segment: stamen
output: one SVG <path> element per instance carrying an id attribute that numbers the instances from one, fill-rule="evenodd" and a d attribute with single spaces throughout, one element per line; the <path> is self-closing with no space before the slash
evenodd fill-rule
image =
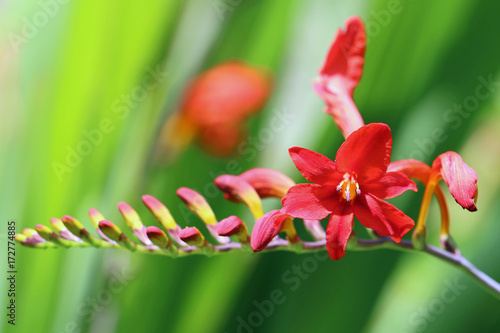
<path id="1" fill-rule="evenodd" d="M 343 185 L 345 181 L 343 181 L 345 180 L 341 181 L 339 185 L 337 186 L 336 191 L 339 192 L 342 190 Z"/>
<path id="2" fill-rule="evenodd" d="M 341 193 L 341 197 L 348 202 L 352 203 L 356 197 L 360 195 L 361 191 L 357 182 L 357 177 L 355 173 L 346 173 L 343 175 L 343 179 L 336 188 L 337 192 Z M 355 193 L 355 196 L 352 195 Z"/>
<path id="3" fill-rule="evenodd" d="M 350 202 L 351 198 L 350 191 L 349 192 L 349 187 L 347 187 L 344 193 L 345 195 L 346 201 L 349 202 Z"/>

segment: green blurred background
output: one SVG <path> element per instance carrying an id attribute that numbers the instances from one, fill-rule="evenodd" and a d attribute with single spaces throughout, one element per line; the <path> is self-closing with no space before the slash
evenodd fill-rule
<path id="1" fill-rule="evenodd" d="M 394 139 L 393 160 L 413 157 L 429 163 L 445 150 L 456 150 L 478 172 L 480 193 L 477 213 L 467 213 L 449 198 L 453 235 L 466 257 L 498 281 L 500 277 L 500 232 L 497 199 L 500 187 L 500 97 L 499 91 L 500 45 L 500 2 L 464 0 L 351 0 L 196 0 L 184 1 L 164 0 L 132 1 L 0 0 L 0 198 L 2 267 L 6 267 L 6 221 L 15 219 L 18 231 L 66 214 L 74 216 L 91 229 L 86 210 L 94 206 L 122 228 L 124 224 L 115 205 L 126 200 L 140 213 L 146 225 L 156 225 L 139 200 L 144 193 L 154 195 L 167 205 L 180 225 L 202 225 L 194 216 L 186 214 L 174 192 L 181 186 L 191 187 L 206 195 L 219 219 L 235 214 L 250 222 L 250 216 L 243 206 L 227 202 L 210 185 L 215 176 L 227 172 L 229 161 L 238 161 L 238 173 L 254 166 L 275 168 L 302 182 L 287 154 L 288 146 L 305 146 L 333 157 L 343 138 L 330 117 L 322 113 L 323 103 L 312 91 L 312 83 L 337 29 L 349 15 L 360 15 L 366 22 L 368 35 L 365 74 L 354 96 L 366 122 L 386 122 L 392 127 Z M 498 332 L 500 304 L 460 271 L 427 255 L 386 250 L 350 253 L 338 262 L 323 260 L 326 253 L 299 255 L 289 253 L 231 254 L 210 258 L 198 256 L 175 260 L 114 250 L 79 249 L 35 250 L 17 246 L 17 326 L 11 327 L 2 313 L 1 332 L 471 332 Z M 227 159 L 214 158 L 192 145 L 167 168 L 150 167 L 150 153 L 163 119 L 174 110 L 188 78 L 230 57 L 272 69 L 277 79 L 271 100 L 261 114 L 250 121 L 251 149 Z M 112 125 L 90 152 L 62 174 L 55 171 L 54 163 L 65 163 L 69 149 L 75 149 L 88 132 L 100 128 L 102 119 L 109 119 Z M 422 192 L 405 194 L 393 202 L 416 219 Z M 126 105 L 125 99 L 152 72 L 157 72 L 158 86 Z M 439 213 L 434 205 L 430 213 L 429 240 L 437 243 Z M 284 120 L 285 128 L 266 138 L 261 135 L 275 116 Z M 0 279 L 4 313 L 7 302 L 7 279 Z M 279 205 L 276 199 L 265 203 L 268 210 Z"/>

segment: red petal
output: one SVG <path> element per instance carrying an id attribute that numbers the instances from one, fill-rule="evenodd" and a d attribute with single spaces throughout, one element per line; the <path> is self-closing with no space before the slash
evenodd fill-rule
<path id="1" fill-rule="evenodd" d="M 354 203 L 354 213 L 358 219 L 365 227 L 373 229 L 382 236 L 391 236 L 396 242 L 400 242 L 401 238 L 410 230 L 412 229 L 415 224 L 413 220 L 391 204 L 377 198 L 369 194 L 367 195 L 360 195 Z"/>
<path id="2" fill-rule="evenodd" d="M 269 212 L 256 221 L 256 223 L 252 231 L 251 240 L 251 246 L 255 253 L 263 250 L 278 234 L 280 232 L 281 226 L 286 219 L 291 219 L 290 215 L 282 213 L 280 210 L 274 210 Z"/>
<path id="3" fill-rule="evenodd" d="M 366 43 L 366 36 L 363 22 L 361 18 L 353 16 L 345 20 L 346 31 L 339 29 L 331 46 L 328 54 L 320 71 L 321 75 L 328 76 L 341 75 L 344 86 L 351 96 L 354 89 L 358 84 L 363 72 L 364 58 Z"/>
<path id="4" fill-rule="evenodd" d="M 408 190 L 417 191 L 416 184 L 407 177 L 404 173 L 400 172 L 387 172 L 385 176 L 375 182 L 366 184 L 364 184 L 360 190 L 382 199 L 388 199 L 393 198 L 403 193 Z"/>
<path id="5" fill-rule="evenodd" d="M 323 219 L 333 211 L 335 211 L 341 204 L 338 198 L 338 194 L 335 186 L 326 186 L 314 184 L 299 184 L 290 188 L 290 189 L 282 200 L 283 207 L 282 211 L 289 214 L 294 217 L 312 220 L 319 219 Z"/>
<path id="6" fill-rule="evenodd" d="M 383 177 L 390 162 L 391 151 L 392 147 L 392 137 L 390 129 L 386 124 L 380 123 L 373 123 L 364 126 L 352 133 L 341 146 L 338 151 L 336 157 L 336 167 L 340 173 L 351 172 L 355 172 L 358 176 L 361 183 L 374 181 Z"/>
<path id="7" fill-rule="evenodd" d="M 407 159 L 405 160 L 396 161 L 390 163 L 387 169 L 387 172 L 402 172 L 411 179 L 415 179 L 419 181 L 424 184 L 426 184 L 428 180 L 431 173 L 431 168 L 426 164 L 422 162 L 412 159 Z"/>
<path id="8" fill-rule="evenodd" d="M 443 179 L 450 190 L 450 192 L 457 202 L 459 204 L 464 208 L 470 211 L 476 211 L 475 202 L 477 198 L 477 175 L 475 171 L 466 164 L 463 161 L 459 154 L 455 152 L 449 151 L 438 156 L 433 163 L 432 168 L 433 172 L 441 172 Z"/>
<path id="9" fill-rule="evenodd" d="M 342 179 L 342 175 L 338 173 L 334 162 L 325 156 L 321 154 L 305 148 L 297 147 L 293 147 L 289 149 L 289 153 L 292 160 L 297 168 L 306 179 L 316 184 L 333 185 L 337 185 Z"/>
<path id="10" fill-rule="evenodd" d="M 314 86 L 314 90 L 327 104 L 326 112 L 334 116 L 334 120 L 341 130 L 345 138 L 353 132 L 365 124 L 357 108 L 352 99 L 354 89 L 358 84 L 363 72 L 364 57 L 366 42 L 366 37 L 363 22 L 359 17 L 350 17 L 346 22 L 346 31 L 339 29 L 320 72 L 321 76 L 317 80 Z"/>
<path id="11" fill-rule="evenodd" d="M 351 96 L 346 90 L 341 88 L 334 89 L 335 85 L 341 85 L 341 83 L 333 83 L 338 80 L 332 78 L 318 78 L 313 87 L 316 93 L 324 100 L 327 105 L 325 109 L 325 112 L 333 116 L 334 121 L 341 131 L 344 137 L 348 137 L 351 133 L 364 125 L 364 122 Z M 330 88 L 325 87 L 329 84 Z"/>
<path id="12" fill-rule="evenodd" d="M 326 247 L 329 255 L 332 260 L 337 260 L 341 258 L 345 255 L 345 250 L 350 234 L 351 236 L 353 225 L 353 219 L 354 215 L 351 205 L 344 205 L 341 209 L 332 214 L 329 220 L 326 232 Z"/>

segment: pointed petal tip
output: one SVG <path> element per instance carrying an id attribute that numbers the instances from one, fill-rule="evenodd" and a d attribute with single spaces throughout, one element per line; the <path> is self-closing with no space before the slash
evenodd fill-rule
<path id="1" fill-rule="evenodd" d="M 177 189 L 176 193 L 183 201 L 188 202 L 195 200 L 199 197 L 197 196 L 201 196 L 199 193 L 192 189 L 187 187 L 181 187 Z"/>
<path id="2" fill-rule="evenodd" d="M 126 203 L 124 202 L 119 202 L 117 205 L 118 209 L 124 214 L 129 214 L 133 212 L 134 211 L 132 207 Z"/>
<path id="3" fill-rule="evenodd" d="M 60 219 L 64 222 L 70 222 L 75 221 L 77 220 L 73 217 L 68 215 L 65 215 Z"/>
<path id="4" fill-rule="evenodd" d="M 142 196 L 142 200 L 145 205 L 151 210 L 157 212 L 161 212 L 161 211 L 164 207 L 164 205 L 156 198 L 150 195 L 146 195 L 148 194 Z"/>
<path id="5" fill-rule="evenodd" d="M 336 260 L 340 259 L 344 256 L 348 240 L 352 233 L 354 217 L 354 213 L 351 206 L 343 206 L 330 215 L 326 231 L 326 247 L 329 255 L 332 260 Z"/>
<path id="6" fill-rule="evenodd" d="M 317 184 L 338 184 L 342 178 L 342 175 L 337 172 L 336 166 L 335 162 L 322 154 L 305 148 L 295 146 L 289 149 L 289 153 L 292 160 L 299 172 L 308 180 Z"/>

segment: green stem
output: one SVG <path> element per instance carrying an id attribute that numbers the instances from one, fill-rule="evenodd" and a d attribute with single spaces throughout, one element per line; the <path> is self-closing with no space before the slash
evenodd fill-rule
<path id="1" fill-rule="evenodd" d="M 466 273 L 483 288 L 500 300 L 500 284 L 489 276 L 476 267 L 462 255 L 449 252 L 426 243 L 421 250 L 416 249 L 411 241 L 403 240 L 399 243 L 394 242 L 390 237 L 380 237 L 373 239 L 357 239 L 350 244 L 347 250 L 360 251 L 364 251 L 382 249 L 392 249 L 411 252 L 424 252 L 457 267 Z M 210 247 L 210 251 L 203 247 L 189 246 L 181 248 L 175 247 L 175 250 L 167 248 L 161 248 L 157 246 L 145 246 L 138 244 L 133 248 L 135 252 L 168 256 L 171 257 L 181 257 L 198 254 L 208 256 L 231 252 L 235 252 L 252 253 L 251 248 L 235 242 L 231 242 L 227 244 L 219 245 L 206 244 Z M 285 251 L 300 253 L 309 253 L 317 251 L 322 251 L 326 249 L 326 244 L 325 240 L 310 242 L 300 242 L 291 244 L 285 239 L 278 238 L 270 243 L 262 252 Z M 103 241 L 99 247 L 106 248 L 114 248 L 126 250 L 128 249 L 122 245 L 109 244 Z M 69 247 L 91 247 L 92 245 L 84 242 L 80 243 L 74 242 L 70 242 Z M 48 242 L 33 246 L 37 248 L 59 247 L 53 243 Z"/>
<path id="2" fill-rule="evenodd" d="M 442 249 L 436 247 L 426 243 L 425 246 L 421 251 L 451 264 L 457 267 L 466 273 L 483 288 L 497 298 L 500 299 L 500 284 L 496 281 L 473 265 L 471 262 L 461 255 L 448 252 Z M 358 240 L 357 248 L 353 248 L 353 250 L 373 250 L 383 248 L 389 248 L 405 251 L 420 252 L 414 248 L 412 242 L 403 240 L 401 243 L 396 243 L 387 237 L 369 240 Z"/>

